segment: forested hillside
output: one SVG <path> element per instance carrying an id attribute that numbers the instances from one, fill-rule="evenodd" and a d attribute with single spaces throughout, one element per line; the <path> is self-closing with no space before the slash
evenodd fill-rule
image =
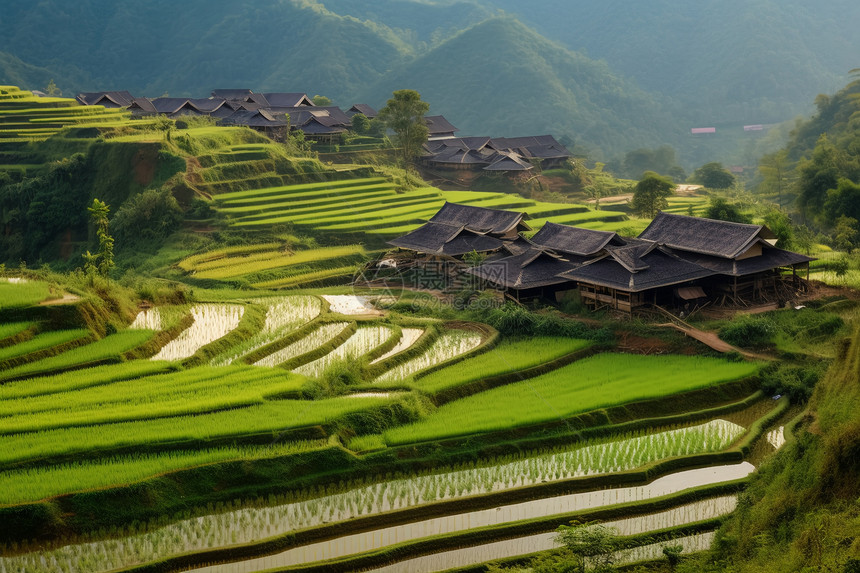
<path id="1" fill-rule="evenodd" d="M 599 150 L 621 150 L 627 147 L 658 146 L 666 138 L 674 142 L 681 138 L 681 128 L 656 98 L 614 74 L 606 64 L 592 60 L 545 39 L 512 17 L 494 17 L 466 30 L 378 82 L 367 94 L 372 102 L 384 98 L 389 85 L 408 86 L 418 90 L 431 105 L 431 113 L 441 113 L 452 120 L 463 134 L 511 135 L 550 133 Z"/>
<path id="2" fill-rule="evenodd" d="M 65 95 L 108 89 L 127 89 L 138 95 L 205 96 L 216 87 L 251 87 L 260 91 L 301 91 L 328 96 L 345 107 L 360 100 L 379 107 L 393 90 L 409 87 L 423 92 L 434 113 L 443 113 L 466 135 L 519 135 L 551 130 L 558 138 L 567 135 L 598 158 L 611 159 L 639 146 L 665 142 L 677 148 L 686 167 L 727 157 L 743 135 L 742 125 L 782 122 L 806 111 L 817 93 L 831 91 L 843 83 L 859 41 L 850 24 L 860 18 L 860 7 L 845 0 L 808 8 L 795 0 L 777 5 L 773 1 L 684 3 L 677 0 L 643 4 L 546 1 L 528 4 L 499 0 L 385 0 L 371 3 L 348 0 L 265 0 L 251 3 L 191 0 L 180 3 L 158 0 L 142 5 L 93 0 L 73 3 L 49 0 L 5 6 L 0 26 L 5 41 L 0 54 L 0 82 L 39 90 L 53 78 Z M 701 125 L 716 126 L 720 137 L 690 142 L 689 129 Z"/>
<path id="3" fill-rule="evenodd" d="M 697 125 L 737 126 L 781 121 L 806 110 L 817 93 L 832 92 L 843 84 L 848 70 L 857 66 L 856 56 L 860 42 L 855 32 L 860 13 L 860 5 L 849 0 L 838 0 L 814 5 L 797 0 L 705 1 L 658 0 L 639 4 L 624 1 L 550 0 L 528 4 L 511 0 L 485 0 L 486 4 L 509 11 L 546 36 L 593 58 L 603 59 L 619 73 L 636 79 L 643 87 L 673 101 L 676 113 Z"/>

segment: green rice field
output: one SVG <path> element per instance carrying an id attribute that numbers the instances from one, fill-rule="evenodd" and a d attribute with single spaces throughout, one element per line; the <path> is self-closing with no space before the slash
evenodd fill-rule
<path id="1" fill-rule="evenodd" d="M 564 419 L 583 412 L 636 401 L 666 397 L 676 394 L 743 378 L 754 374 L 760 366 L 752 363 L 737 363 L 715 358 L 676 356 L 645 356 L 607 353 L 587 358 L 544 375 L 490 390 L 446 404 L 422 421 L 387 431 L 384 435 L 387 444 L 392 445 L 435 440 Z"/>
<path id="2" fill-rule="evenodd" d="M 367 178 L 324 183 L 280 186 L 219 194 L 215 200 L 217 210 L 229 217 L 230 224 L 236 228 L 259 229 L 286 223 L 322 232 L 353 233 L 364 232 L 375 235 L 392 236 L 408 232 L 433 216 L 446 201 L 462 203 L 478 206 L 524 211 L 534 216 L 529 224 L 536 230 L 547 221 L 597 228 L 621 229 L 629 226 L 626 215 L 610 211 L 594 211 L 582 205 L 560 204 L 533 201 L 509 194 L 462 191 L 441 191 L 430 186 L 399 193 L 392 184 L 381 178 Z"/>
<path id="3" fill-rule="evenodd" d="M 26 376 L 32 376 L 59 370 L 107 361 L 120 361 L 122 354 L 139 346 L 152 338 L 154 332 L 143 330 L 130 330 L 117 333 L 83 346 L 69 350 L 58 355 L 25 364 L 0 373 L 0 380 Z"/>
<path id="4" fill-rule="evenodd" d="M 590 345 L 590 341 L 557 337 L 536 337 L 522 340 L 505 340 L 488 351 L 471 359 L 415 379 L 412 385 L 416 388 L 432 394 L 451 388 L 479 381 L 486 378 L 519 371 L 538 366 L 586 348 Z"/>
<path id="5" fill-rule="evenodd" d="M 0 278 L 0 310 L 12 308 L 19 308 L 33 305 L 48 299 L 61 297 L 62 295 L 57 292 L 56 288 L 43 281 L 33 281 L 11 282 L 7 279 Z"/>

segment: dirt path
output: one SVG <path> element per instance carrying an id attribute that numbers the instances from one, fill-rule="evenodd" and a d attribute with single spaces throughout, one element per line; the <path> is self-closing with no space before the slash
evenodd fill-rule
<path id="1" fill-rule="evenodd" d="M 81 300 L 79 296 L 68 293 L 64 293 L 62 297 L 53 299 L 46 300 L 39 303 L 39 306 L 48 306 L 70 304 Z"/>
<path id="2" fill-rule="evenodd" d="M 722 353 L 736 352 L 749 359 L 771 361 L 776 359 L 771 356 L 753 353 L 731 345 L 720 339 L 717 334 L 700 330 L 693 327 L 683 326 L 673 323 L 664 323 L 656 326 L 672 328 L 683 333 L 687 336 L 693 338 L 715 350 Z"/>

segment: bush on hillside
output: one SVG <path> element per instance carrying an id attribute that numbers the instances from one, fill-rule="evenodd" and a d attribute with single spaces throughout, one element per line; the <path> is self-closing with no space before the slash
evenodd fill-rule
<path id="1" fill-rule="evenodd" d="M 609 343 L 614 339 L 612 334 L 607 328 L 593 329 L 578 321 L 564 318 L 554 314 L 535 313 L 522 306 L 507 302 L 504 306 L 491 310 L 488 314 L 474 318 L 490 324 L 503 335 L 512 336 L 560 336 L 591 340 L 600 343 Z"/>
<path id="2" fill-rule="evenodd" d="M 744 347 L 759 347 L 766 346 L 772 343 L 776 329 L 774 323 L 768 319 L 745 316 L 738 319 L 723 327 L 719 332 L 719 338 L 732 345 Z"/>
<path id="3" fill-rule="evenodd" d="M 133 244 L 142 240 L 162 239 L 178 228 L 183 219 L 183 213 L 178 203 L 169 190 L 165 188 L 160 190 L 149 189 L 132 197 L 119 208 L 111 223 L 111 228 L 121 248 L 125 244 Z"/>

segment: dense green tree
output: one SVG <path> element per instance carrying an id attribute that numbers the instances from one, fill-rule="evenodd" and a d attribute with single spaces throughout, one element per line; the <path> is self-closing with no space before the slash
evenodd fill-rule
<path id="1" fill-rule="evenodd" d="M 764 215 L 764 221 L 767 226 L 776 236 L 776 241 L 775 246 L 784 249 L 791 249 L 793 246 L 793 225 L 788 215 L 783 211 L 773 209 Z"/>
<path id="2" fill-rule="evenodd" d="M 363 114 L 359 113 L 351 117 L 352 129 L 356 134 L 363 135 L 367 133 L 370 127 L 370 120 Z"/>
<path id="3" fill-rule="evenodd" d="M 860 240 L 860 226 L 858 226 L 858 220 L 852 217 L 844 216 L 840 216 L 836 221 L 834 232 L 834 246 L 838 249 L 850 253 L 857 247 Z"/>
<path id="4" fill-rule="evenodd" d="M 690 179 L 692 182 L 700 184 L 711 189 L 727 189 L 734 185 L 735 179 L 733 175 L 723 167 L 722 163 L 716 162 L 710 162 L 696 169 Z"/>
<path id="5" fill-rule="evenodd" d="M 112 221 L 113 232 L 123 245 L 133 244 L 141 240 L 161 239 L 173 232 L 181 223 L 183 219 L 183 211 L 169 189 L 165 188 L 160 190 L 148 189 L 128 199 L 118 210 Z"/>
<path id="6" fill-rule="evenodd" d="M 752 217 L 741 212 L 738 205 L 730 203 L 725 199 L 717 197 L 712 197 L 709 202 L 709 205 L 703 216 L 706 218 L 741 223 L 752 223 Z"/>
<path id="7" fill-rule="evenodd" d="M 828 190 L 826 196 L 823 207 L 823 218 L 825 223 L 828 227 L 833 226 L 838 218 L 842 216 L 846 216 L 860 220 L 860 185 L 853 182 L 846 178 L 840 178 L 835 189 Z"/>
<path id="8" fill-rule="evenodd" d="M 805 215 L 810 218 L 820 220 L 823 215 L 824 205 L 829 190 L 836 189 L 842 169 L 843 160 L 841 151 L 829 140 L 826 135 L 822 135 L 815 146 L 810 159 L 802 159 L 798 167 L 799 174 L 798 185 L 798 206 Z"/>
<path id="9" fill-rule="evenodd" d="M 395 143 L 399 147 L 403 167 L 408 168 L 410 162 L 419 152 L 423 144 L 427 141 L 428 130 L 424 117 L 429 109 L 429 104 L 421 100 L 421 96 L 417 91 L 405 89 L 393 92 L 393 96 L 379 112 L 378 117 L 385 125 L 395 133 Z"/>
<path id="10" fill-rule="evenodd" d="M 661 209 L 668 207 L 668 202 L 667 198 L 672 195 L 675 188 L 674 182 L 667 178 L 659 175 L 653 172 L 648 171 L 637 184 L 634 189 L 631 207 L 634 212 L 644 217 L 654 217 Z"/>
<path id="11" fill-rule="evenodd" d="M 311 98 L 314 105 L 323 107 L 332 106 L 332 101 L 329 97 L 317 94 Z"/>

